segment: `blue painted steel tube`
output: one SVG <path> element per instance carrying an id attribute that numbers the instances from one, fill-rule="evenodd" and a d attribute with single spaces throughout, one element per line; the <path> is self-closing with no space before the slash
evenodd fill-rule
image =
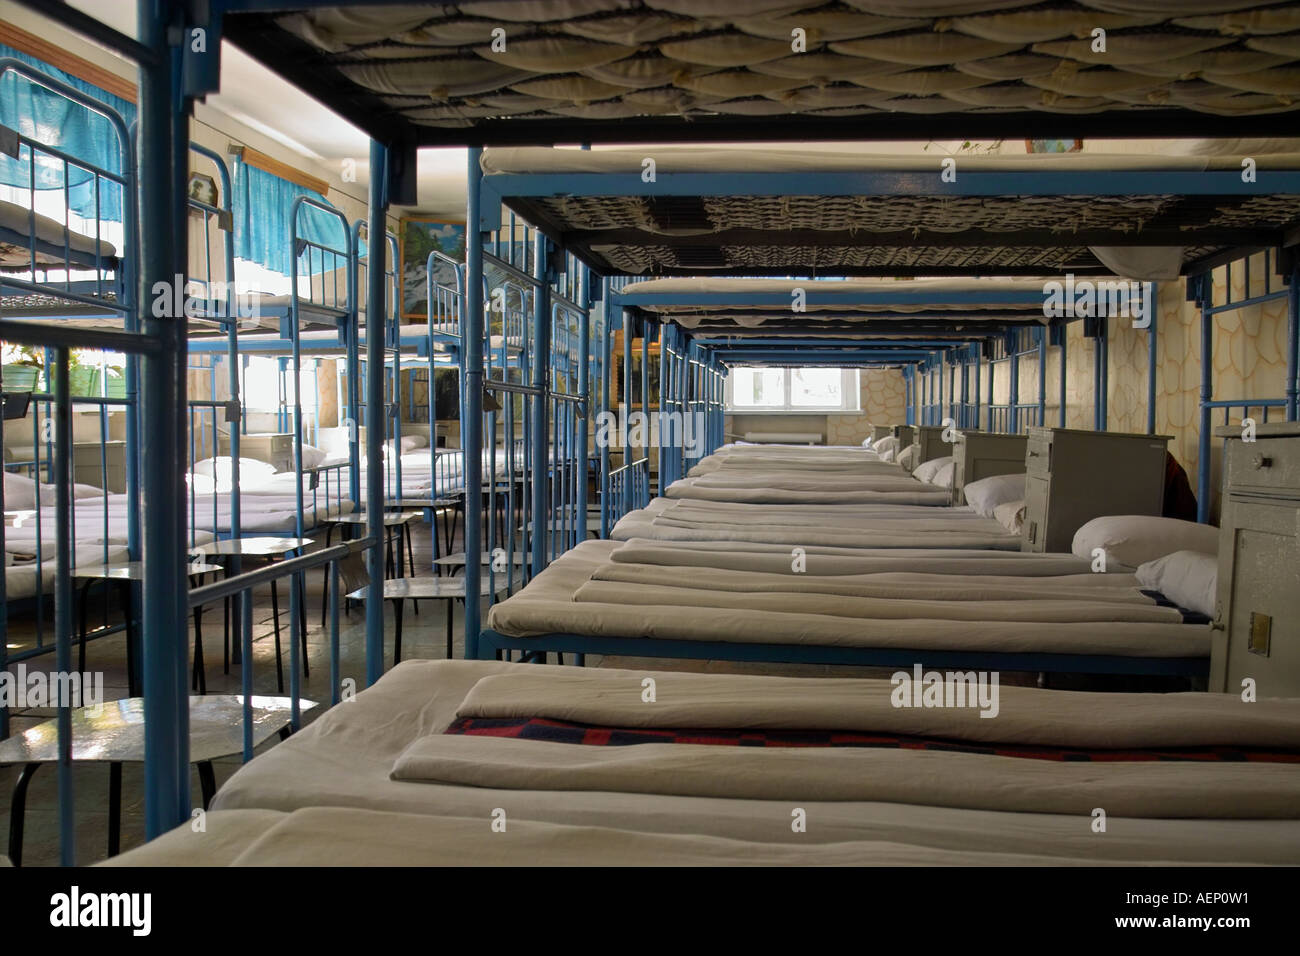
<path id="1" fill-rule="evenodd" d="M 974 420 L 972 426 L 975 430 L 979 430 L 981 426 L 981 402 L 980 383 L 983 360 L 981 347 L 978 342 L 970 346 L 974 363 Z M 990 421 L 990 431 L 993 425 Z"/>
<path id="2" fill-rule="evenodd" d="M 1288 421 L 1296 421 L 1300 416 L 1300 267 L 1295 267 L 1291 273 L 1288 294 L 1287 376 L 1286 387 L 1286 413 Z"/>
<path id="3" fill-rule="evenodd" d="M 366 604 L 366 679 L 368 687 L 381 677 L 384 669 L 384 609 L 383 594 L 385 574 L 383 511 L 384 489 L 383 460 L 384 425 L 384 373 L 385 257 L 387 249 L 384 240 L 388 200 L 387 165 L 387 146 L 372 140 L 370 151 L 370 173 L 367 235 L 370 261 L 367 271 L 366 380 L 366 440 L 367 474 L 366 509 L 369 534 L 375 542 L 369 553 L 369 576 Z M 469 560 L 466 567 L 477 567 L 477 561 Z"/>
<path id="4" fill-rule="evenodd" d="M 549 526 L 553 520 L 554 510 L 550 505 L 550 490 L 553 466 L 558 467 L 558 441 L 552 456 L 549 440 L 551 324 L 550 284 L 547 280 L 547 238 L 537 229 L 534 239 L 533 275 L 537 281 L 533 296 L 533 345 L 536 357 L 532 370 L 532 385 L 537 391 L 528 398 L 533 410 L 531 425 L 532 433 L 528 436 L 532 449 L 532 466 L 534 470 L 532 490 L 532 520 L 533 532 L 531 540 L 532 574 L 539 574 L 548 564 Z M 477 486 L 472 486 L 476 509 L 478 500 Z M 467 484 L 467 497 L 471 492 L 471 486 Z"/>
<path id="5" fill-rule="evenodd" d="M 1152 435 L 1156 433 L 1157 364 L 1158 304 L 1156 297 L 1156 287 L 1154 283 L 1145 283 L 1143 296 L 1148 312 L 1148 370 L 1147 393 L 1147 433 Z"/>
<path id="6" fill-rule="evenodd" d="M 577 408 L 577 443 L 576 454 L 578 459 L 576 497 L 576 541 L 581 542 L 587 539 L 587 516 L 588 470 L 590 439 L 590 414 L 591 402 L 590 385 L 591 277 L 589 268 L 583 264 L 580 268 L 580 284 L 579 303 L 582 308 L 579 328 L 577 389 L 581 400 Z"/>
<path id="7" fill-rule="evenodd" d="M 610 444 L 612 440 L 609 425 L 609 417 L 611 393 L 611 337 L 617 307 L 613 300 L 607 279 L 603 279 L 604 320 L 601 335 L 601 420 L 604 424 L 604 440 L 600 443 L 601 494 L 601 518 L 600 539 L 608 539 L 610 528 L 610 511 L 612 504 L 610 497 Z M 603 433 L 598 429 L 598 436 Z"/>
<path id="8" fill-rule="evenodd" d="M 72 459 L 73 447 L 69 377 L 69 348 L 58 348 L 54 372 L 55 453 L 50 463 L 54 471 L 52 478 L 56 485 L 56 550 L 55 615 L 56 669 L 63 675 L 72 674 L 73 604 L 72 559 Z M 72 752 L 72 728 L 71 701 L 59 699 L 57 712 L 58 760 L 57 786 L 61 865 L 75 866 L 76 837 L 75 830 L 75 803 Z"/>
<path id="9" fill-rule="evenodd" d="M 1046 326 L 1038 326 L 1036 331 L 1038 340 L 1038 418 L 1037 425 L 1046 427 L 1046 381 L 1048 330 Z"/>
<path id="10" fill-rule="evenodd" d="M 629 423 L 633 398 L 632 351 L 632 325 L 631 316 L 625 312 L 623 324 L 623 377 L 624 385 L 621 409 L 626 436 L 623 442 L 623 467 L 628 468 L 635 459 L 631 447 Z M 629 469 L 623 483 L 623 492 L 620 504 L 620 515 L 627 515 L 633 508 L 633 483 Z M 706 445 L 708 440 L 707 378 L 704 378 L 704 387 L 706 422 Z"/>
<path id="11" fill-rule="evenodd" d="M 1067 404 L 1067 359 L 1068 325 L 1061 326 L 1059 361 L 1059 408 L 1058 412 L 1059 418 L 1059 427 L 1066 428 L 1068 419 Z"/>
<path id="12" fill-rule="evenodd" d="M 1013 433 L 1019 433 L 1019 372 L 1020 360 L 1018 334 L 1016 344 L 1011 347 L 1008 361 L 1009 373 L 1009 395 L 1008 400 L 1009 412 L 1009 431 Z"/>
<path id="13" fill-rule="evenodd" d="M 184 462 L 187 400 L 186 333 L 183 316 L 154 316 L 152 308 L 143 308 L 144 332 L 159 343 L 158 351 L 145 355 L 141 363 L 141 419 L 143 436 L 143 588 L 142 629 L 145 720 L 145 798 L 146 836 L 151 839 L 187 820 L 191 809 L 189 754 L 188 639 Z M 138 302 L 152 302 L 155 283 L 168 290 L 187 267 L 187 210 L 183 199 L 188 175 L 188 101 L 179 97 L 183 61 L 179 47 L 168 47 L 165 18 L 177 5 L 156 0 L 137 0 L 139 41 L 158 54 L 158 64 L 140 64 L 139 77 L 138 163 L 141 283 Z"/>
<path id="14" fill-rule="evenodd" d="M 646 471 L 648 487 L 650 444 L 650 418 L 651 414 L 650 405 L 649 380 L 649 328 L 643 325 L 642 334 L 641 357 L 641 379 L 640 402 L 642 412 L 645 443 L 642 447 L 641 456 L 647 459 Z M 645 507 L 648 501 L 638 501 L 637 508 Z"/>
<path id="15" fill-rule="evenodd" d="M 462 369 L 461 437 L 465 505 L 464 536 L 466 596 L 464 617 L 465 655 L 467 659 L 477 659 L 481 616 L 478 595 L 480 590 L 481 570 L 478 557 L 483 551 L 480 517 L 482 476 L 483 337 L 484 329 L 483 274 L 483 235 L 480 228 L 481 147 L 470 147 L 468 151 L 465 283 L 461 327 Z"/>
<path id="16" fill-rule="evenodd" d="M 1197 486 L 1198 522 L 1208 523 L 1210 510 L 1212 408 L 1209 404 L 1213 397 L 1213 362 L 1212 358 L 1214 323 L 1212 308 L 1212 275 L 1207 273 L 1188 281 L 1196 282 L 1196 301 L 1201 310 L 1201 357 L 1200 414 L 1198 448 L 1198 481 Z"/>

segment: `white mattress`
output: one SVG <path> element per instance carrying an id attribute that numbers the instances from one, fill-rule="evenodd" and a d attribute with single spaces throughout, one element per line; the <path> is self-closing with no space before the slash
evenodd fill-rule
<path id="1" fill-rule="evenodd" d="M 66 242 L 73 252 L 94 257 L 97 249 L 105 267 L 111 265 L 108 261 L 116 256 L 116 249 L 111 243 L 70 230 L 66 232 L 63 222 L 37 213 L 35 219 L 35 235 L 38 240 L 62 247 Z M 0 200 L 0 226 L 26 236 L 30 235 L 32 210 L 17 203 Z M 0 243 L 0 265 L 17 268 L 31 265 L 30 250 L 24 246 Z M 62 255 L 54 257 L 41 255 L 38 250 L 37 263 L 45 265 L 63 265 L 65 261 Z"/>
<path id="2" fill-rule="evenodd" d="M 524 740 L 443 737 L 441 733 L 459 714 L 500 713 L 502 697 L 480 679 L 524 676 L 528 685 L 499 687 L 521 709 L 574 720 L 591 706 L 594 692 L 618 709 L 626 725 L 677 719 L 677 726 L 703 726 L 705 721 L 735 720 L 734 706 L 769 714 L 788 723 L 806 708 L 906 721 L 908 726 L 953 733 L 936 710 L 902 710 L 880 704 L 890 685 L 882 681 L 792 680 L 655 673 L 661 707 L 647 708 L 639 700 L 644 671 L 583 670 L 469 661 L 406 661 L 346 706 L 324 713 L 315 723 L 241 768 L 217 793 L 212 812 L 244 811 L 242 831 L 260 833 L 284 820 L 265 812 L 289 813 L 306 807 L 472 819 L 484 832 L 493 807 L 508 807 L 510 823 L 609 828 L 642 833 L 816 847 L 833 856 L 835 843 L 878 842 L 912 849 L 916 859 L 935 859 L 938 853 L 1046 856 L 1056 862 L 1300 862 L 1300 771 L 1293 765 L 1274 767 L 1255 778 L 1268 786 L 1231 781 L 1239 765 L 1149 764 L 1116 771 L 1113 764 L 1086 764 L 1086 770 L 1103 781 L 1114 799 L 1107 806 L 1142 806 L 1145 815 L 1109 812 L 1106 839 L 1097 839 L 1087 811 L 1024 810 L 1041 798 L 1081 806 L 1094 795 L 1063 783 L 1081 772 L 1067 762 L 1015 760 L 1017 764 L 1045 764 L 1027 769 L 1003 764 L 1008 758 L 900 749 L 844 755 L 843 749 L 793 757 L 779 748 L 714 748 L 702 762 L 698 746 L 586 747 Z M 1261 740 L 1295 737 L 1298 702 L 1265 702 L 1248 709 L 1212 695 L 1074 694 L 1028 688 L 1002 688 L 1000 720 L 981 721 L 974 710 L 962 725 L 975 731 L 1012 733 L 1017 726 L 1178 735 L 1169 739 L 1207 741 L 1229 721 L 1260 719 Z M 752 791 L 767 769 L 794 759 L 812 762 L 818 779 L 848 770 L 858 793 L 832 797 L 832 788 L 800 785 L 799 775 L 781 774 L 776 783 L 800 790 L 798 804 L 817 822 L 807 833 L 791 833 L 789 799 L 734 796 Z M 338 814 L 316 817 L 346 843 L 365 840 L 369 825 L 382 849 L 365 860 L 388 861 L 402 830 L 411 835 L 426 824 Z M 435 779 L 452 769 L 444 761 L 427 780 L 393 779 L 395 767 L 405 759 L 430 756 L 429 747 L 458 747 L 461 782 Z M 583 771 L 574 763 L 648 760 L 657 785 L 643 772 L 591 787 L 580 781 Z M 188 841 L 191 853 L 222 854 L 220 841 Z M 1009 785 L 999 798 L 998 783 L 1029 772 L 1033 786 Z M 335 861 L 347 857 L 346 847 L 317 837 Z M 731 702 L 733 718 L 708 711 L 711 702 Z M 710 773 L 721 762 L 744 764 L 738 773 Z M 585 687 L 557 681 L 552 694 L 545 684 L 551 677 L 578 679 Z M 148 862 L 150 847 L 119 862 Z M 618 698 L 634 694 L 640 715 Z M 1245 786 L 1261 799 L 1237 802 Z M 314 842 L 305 835 L 291 842 L 298 849 Z M 435 859 L 422 841 L 418 859 Z M 447 833 L 439 822 L 428 821 L 431 832 Z"/>
<path id="3" fill-rule="evenodd" d="M 712 590 L 702 567 L 748 571 L 753 553 L 741 551 L 733 564 L 727 552 L 692 552 L 673 565 L 671 555 L 651 564 L 645 580 L 629 582 L 608 572 L 624 544 L 591 540 L 562 555 L 519 592 L 490 608 L 486 626 L 510 637 L 525 638 L 557 633 L 610 638 L 660 638 L 674 640 L 939 652 L 1064 654 L 1154 658 L 1209 657 L 1209 625 L 1183 624 L 1181 613 L 1172 609 L 1135 609 L 1130 603 L 1137 586 L 1131 575 L 1091 575 L 1098 588 L 1072 600 L 1037 599 L 1032 588 L 1022 588 L 1023 598 L 1004 598 L 973 607 L 966 598 L 940 604 L 920 593 L 916 598 L 836 597 L 826 591 L 814 598 L 798 590 L 763 600 L 720 587 Z M 1023 570 L 1079 578 L 1090 574 L 1088 562 L 1068 556 L 1026 555 L 1014 552 L 907 550 L 900 552 L 840 549 L 829 555 L 806 553 L 806 572 L 795 573 L 790 549 L 763 554 L 767 571 L 786 574 L 797 589 L 809 588 L 812 577 L 883 572 L 958 575 L 962 584 L 972 574 L 1004 589 L 1028 583 Z M 1116 588 L 1117 602 L 1106 601 L 1107 589 Z M 632 542 L 639 549 L 652 542 Z M 929 578 L 907 579 L 924 584 Z"/>

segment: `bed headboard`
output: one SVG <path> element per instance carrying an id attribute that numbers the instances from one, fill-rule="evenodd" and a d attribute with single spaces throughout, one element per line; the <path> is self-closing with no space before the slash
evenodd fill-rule
<path id="1" fill-rule="evenodd" d="M 945 425 L 921 425 L 915 427 L 915 442 L 919 445 L 916 464 L 920 464 L 933 459 L 954 455 L 953 443 L 944 440 Z"/>
<path id="2" fill-rule="evenodd" d="M 1024 473 L 1026 469 L 1027 436 L 1022 434 L 990 433 L 969 431 L 959 432 L 953 445 L 954 465 L 952 492 L 952 502 L 955 507 L 966 503 L 962 489 L 966 483 L 998 475 Z"/>

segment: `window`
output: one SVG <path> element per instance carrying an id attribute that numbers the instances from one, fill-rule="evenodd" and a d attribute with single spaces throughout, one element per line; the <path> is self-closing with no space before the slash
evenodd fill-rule
<path id="1" fill-rule="evenodd" d="M 795 413 L 854 413 L 860 410 L 859 378 L 857 369 L 795 367 L 791 368 L 738 366 L 732 368 L 727 379 L 727 409 L 732 412 Z"/>

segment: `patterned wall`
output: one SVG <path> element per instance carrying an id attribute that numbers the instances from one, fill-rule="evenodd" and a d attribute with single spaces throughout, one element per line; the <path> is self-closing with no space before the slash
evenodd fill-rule
<path id="1" fill-rule="evenodd" d="M 1159 283 L 1158 302 L 1156 432 L 1172 436 L 1169 449 L 1185 469 L 1196 491 L 1199 452 L 1200 314 L 1195 304 L 1186 300 L 1186 284 L 1182 281 Z M 1285 394 L 1287 303 L 1282 299 L 1221 314 L 1216 319 L 1213 359 L 1215 399 L 1280 398 Z M 1147 420 L 1148 331 L 1133 328 L 1131 319 L 1113 318 L 1109 327 L 1108 431 L 1145 433 Z M 1094 422 L 1094 342 L 1083 335 L 1083 321 L 1067 325 L 1067 428 L 1092 429 Z M 1231 274 L 1232 301 L 1264 293 L 1265 264 L 1261 253 L 1251 259 L 1249 290 L 1244 269 L 1236 265 Z M 1047 349 L 1047 424 L 1056 425 L 1059 388 L 1059 349 Z M 1025 357 L 1020 366 L 1020 397 L 1031 402 L 1037 395 L 1037 358 Z M 1217 515 L 1221 440 L 1212 443 L 1212 515 Z M 1005 402 L 1010 390 L 1005 362 L 994 378 L 994 401 Z M 1226 268 L 1214 273 L 1214 302 L 1224 304 L 1229 281 Z M 988 400 L 988 362 L 981 369 L 981 403 Z M 1238 425 L 1243 413 L 1235 409 L 1228 422 Z M 1221 411 L 1213 419 L 1216 428 L 1225 422 Z M 1257 422 L 1265 419 L 1259 408 L 1251 412 Z M 1274 408 L 1268 418 L 1280 420 L 1282 411 Z M 1281 288 L 1280 279 L 1274 277 L 1273 290 Z"/>

